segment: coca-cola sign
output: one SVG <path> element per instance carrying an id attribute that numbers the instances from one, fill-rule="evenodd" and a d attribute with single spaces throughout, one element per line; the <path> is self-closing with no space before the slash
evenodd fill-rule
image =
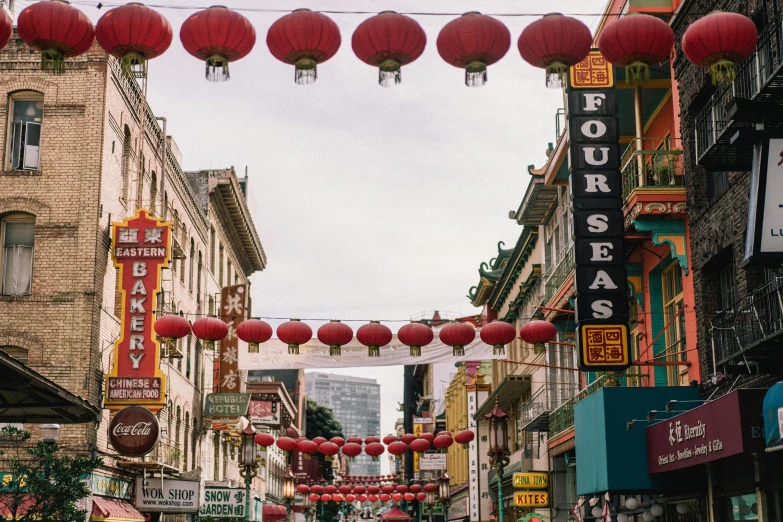
<path id="1" fill-rule="evenodd" d="M 139 406 L 130 406 L 119 411 L 112 419 L 109 426 L 109 440 L 113 448 L 122 455 L 132 457 L 139 457 L 147 454 L 154 448 L 158 441 L 160 431 L 157 418 L 146 408 Z"/>

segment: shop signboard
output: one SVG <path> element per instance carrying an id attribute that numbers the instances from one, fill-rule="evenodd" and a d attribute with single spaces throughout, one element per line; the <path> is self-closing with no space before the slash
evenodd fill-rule
<path id="1" fill-rule="evenodd" d="M 464 496 L 457 499 L 454 499 L 449 507 L 448 512 L 448 521 L 454 520 L 463 519 L 468 516 L 468 496 Z"/>
<path id="2" fill-rule="evenodd" d="M 544 508 L 549 506 L 549 493 L 545 491 L 514 491 L 514 502 L 516 507 L 525 507 Z"/>
<path id="3" fill-rule="evenodd" d="M 243 416 L 247 414 L 250 402 L 250 394 L 242 393 L 211 393 L 206 396 L 204 416 L 208 418 L 235 418 Z"/>
<path id="4" fill-rule="evenodd" d="M 92 473 L 89 478 L 89 488 L 92 493 L 101 496 L 127 500 L 131 499 L 131 488 L 132 484 L 130 481 L 117 478 L 104 476 L 96 473 Z"/>
<path id="5" fill-rule="evenodd" d="M 250 419 L 253 424 L 260 424 L 267 426 L 275 427 L 280 426 L 280 404 L 274 401 L 250 400 L 249 411 Z"/>
<path id="6" fill-rule="evenodd" d="M 295 449 L 291 452 L 292 466 L 292 473 L 297 483 L 317 483 L 321 477 L 321 470 L 319 460 Z"/>
<path id="7" fill-rule="evenodd" d="M 446 470 L 447 454 L 443 453 L 423 453 L 420 458 L 420 468 L 422 471 L 437 470 Z"/>
<path id="8" fill-rule="evenodd" d="M 648 473 L 667 472 L 701 464 L 747 452 L 763 452 L 764 444 L 763 432 L 762 405 L 765 390 L 755 389 L 740 389 L 686 412 L 650 426 L 646 428 Z"/>
<path id="9" fill-rule="evenodd" d="M 204 493 L 199 510 L 199 516 L 204 517 L 222 518 L 235 517 L 245 517 L 245 495 L 246 493 L 244 488 L 224 488 L 206 487 Z"/>
<path id="10" fill-rule="evenodd" d="M 750 200 L 746 233 L 745 262 L 771 261 L 779 263 L 783 254 L 783 203 L 783 184 L 776 182 L 783 173 L 783 138 L 765 138 L 754 145 L 751 177 Z"/>
<path id="11" fill-rule="evenodd" d="M 421 436 L 424 431 L 425 424 L 416 421 L 421 418 L 414 416 L 412 420 L 413 420 L 413 435 L 417 437 L 417 438 Z M 415 473 L 420 472 L 420 463 L 421 453 L 417 452 L 413 452 L 413 469 Z"/>
<path id="12" fill-rule="evenodd" d="M 571 68 L 569 87 L 567 91 L 570 147 L 568 157 L 570 175 L 569 184 L 573 208 L 573 218 L 575 267 L 574 284 L 576 291 L 577 348 L 579 368 L 584 371 L 604 370 L 615 371 L 627 368 L 630 364 L 628 337 L 629 308 L 627 294 L 628 288 L 623 240 L 624 232 L 622 208 L 623 201 L 620 163 L 618 114 L 612 66 L 597 50 L 593 50 L 583 61 Z"/>
<path id="13" fill-rule="evenodd" d="M 148 478 L 138 477 L 136 483 L 136 492 L 135 505 L 138 510 L 147 512 L 182 513 L 195 513 L 199 511 L 200 495 L 200 481 L 188 481 L 157 478 Z"/>
<path id="14" fill-rule="evenodd" d="M 548 479 L 548 472 L 522 472 L 522 473 L 513 473 L 513 487 L 517 489 L 548 489 L 549 484 Z"/>
<path id="15" fill-rule="evenodd" d="M 228 324 L 228 335 L 220 341 L 218 355 L 215 359 L 215 369 L 216 375 L 214 391 L 220 393 L 236 393 L 241 391 L 240 375 L 238 366 L 239 340 L 236 334 L 236 326 L 246 318 L 247 284 L 222 287 L 220 307 L 220 319 Z"/>
<path id="16" fill-rule="evenodd" d="M 114 415 L 109 425 L 109 441 L 113 448 L 121 455 L 131 457 L 139 457 L 147 454 L 156 446 L 160 433 L 157 417 L 144 407 L 138 406 L 131 406 L 122 409 Z"/>
<path id="17" fill-rule="evenodd" d="M 104 405 L 111 411 L 117 411 L 125 406 L 134 405 L 143 406 L 156 413 L 165 405 L 165 378 L 160 369 L 160 349 L 153 327 L 158 296 L 161 286 L 161 270 L 169 266 L 171 224 L 150 216 L 147 210 L 139 209 L 134 217 L 113 224 L 111 251 L 114 265 L 118 270 L 118 289 L 121 306 L 119 335 L 115 343 L 112 369 L 106 377 Z"/>

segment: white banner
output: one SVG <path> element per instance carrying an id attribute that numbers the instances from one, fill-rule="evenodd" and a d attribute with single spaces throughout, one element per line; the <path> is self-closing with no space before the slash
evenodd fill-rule
<path id="1" fill-rule="evenodd" d="M 443 453 L 425 453 L 420 455 L 420 468 L 422 471 L 435 470 L 445 470 L 447 465 L 447 454 Z"/>
<path id="2" fill-rule="evenodd" d="M 465 347 L 465 356 L 455 358 L 452 354 L 452 347 L 439 342 L 436 331 L 435 339 L 429 345 L 421 347 L 421 357 L 411 357 L 409 347 L 399 342 L 395 334 L 389 345 L 380 348 L 380 357 L 369 357 L 367 348 L 354 338 L 350 343 L 342 347 L 342 355 L 334 357 L 329 355 L 329 347 L 321 343 L 315 338 L 308 343 L 300 346 L 300 355 L 290 355 L 286 344 L 275 338 L 260 345 L 259 353 L 250 354 L 243 350 L 240 353 L 239 367 L 243 370 L 292 369 L 316 369 L 427 364 L 462 361 L 470 361 L 496 359 L 505 359 L 506 355 L 493 355 L 493 347 L 482 342 L 477 333 L 475 341 Z"/>

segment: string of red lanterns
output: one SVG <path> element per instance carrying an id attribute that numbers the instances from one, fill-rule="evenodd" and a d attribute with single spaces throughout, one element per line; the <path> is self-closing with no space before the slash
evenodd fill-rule
<path id="1" fill-rule="evenodd" d="M 154 10 L 140 4 L 128 4 L 111 9 L 100 18 L 96 28 L 80 10 L 62 0 L 44 0 L 22 9 L 17 22 L 19 35 L 27 45 L 41 52 L 41 69 L 56 73 L 65 72 L 65 60 L 87 52 L 97 37 L 100 45 L 130 68 L 139 68 L 168 49 L 173 38 L 169 22 Z M 256 33 L 250 21 L 235 10 L 214 6 L 194 13 L 183 24 L 180 30 L 181 43 L 191 55 L 205 61 L 207 80 L 220 81 L 229 79 L 229 63 L 247 56 L 255 45 Z M 734 80 L 736 64 L 749 56 L 757 45 L 758 33 L 751 19 L 737 13 L 713 12 L 691 23 L 683 37 L 682 50 L 693 64 L 711 69 L 713 82 Z M 305 9 L 297 9 L 275 21 L 267 32 L 267 46 L 274 57 L 295 67 L 295 83 L 308 84 L 317 80 L 317 66 L 335 55 L 341 44 L 339 28 L 327 15 Z M 414 18 L 390 11 L 384 11 L 361 23 L 353 33 L 352 48 L 359 59 L 379 69 L 379 83 L 385 87 L 401 82 L 401 67 L 415 61 L 426 48 L 426 35 Z M 504 24 L 493 17 L 470 11 L 446 24 L 440 32 L 436 42 L 438 53 L 447 63 L 465 70 L 465 83 L 469 86 L 482 86 L 487 81 L 487 67 L 504 57 L 510 46 L 510 33 Z M 606 24 L 598 43 L 600 51 L 609 62 L 626 69 L 626 80 L 632 83 L 648 79 L 650 66 L 668 60 L 673 46 L 673 32 L 664 21 L 650 15 L 629 14 Z M 575 18 L 553 12 L 530 24 L 522 32 L 517 43 L 521 57 L 532 65 L 547 70 L 547 86 L 560 88 L 569 68 L 584 59 L 590 51 L 593 39 L 588 28 Z M 14 24 L 9 15 L 0 15 L 0 49 L 10 41 Z"/>

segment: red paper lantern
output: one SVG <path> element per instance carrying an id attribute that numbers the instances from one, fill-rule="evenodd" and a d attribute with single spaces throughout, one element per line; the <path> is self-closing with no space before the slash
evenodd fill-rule
<path id="1" fill-rule="evenodd" d="M 408 487 L 405 485 L 398 485 L 396 488 L 396 492 L 399 493 L 403 494 L 407 492 L 408 492 Z"/>
<path id="2" fill-rule="evenodd" d="M 292 427 L 290 427 L 286 429 L 286 436 L 290 437 L 295 439 L 295 438 L 299 437 L 299 432 L 296 428 Z"/>
<path id="3" fill-rule="evenodd" d="M 416 494 L 416 500 L 420 502 L 425 501 L 427 496 L 426 493 L 421 493 L 421 492 Z"/>
<path id="4" fill-rule="evenodd" d="M 322 442 L 318 447 L 318 451 L 325 456 L 330 460 L 332 460 L 329 458 L 335 455 L 339 452 L 339 446 L 332 442 Z"/>
<path id="5" fill-rule="evenodd" d="M 41 52 L 41 70 L 61 75 L 65 69 L 65 59 L 83 54 L 89 50 L 95 39 L 95 33 L 92 23 L 86 15 L 68 3 L 57 0 L 35 2 L 22 10 L 18 17 L 17 26 L 19 37 L 29 46 Z"/>
<path id="6" fill-rule="evenodd" d="M 437 449 L 444 449 L 450 447 L 453 443 L 453 438 L 450 436 L 441 434 L 436 437 L 433 442 L 433 446 Z"/>
<path id="7" fill-rule="evenodd" d="M 415 495 L 411 493 L 405 493 L 403 497 L 407 502 L 412 502 L 414 499 L 415 501 Z"/>
<path id="8" fill-rule="evenodd" d="M 424 485 L 424 491 L 432 493 L 433 492 L 437 492 L 438 490 L 438 485 L 434 483 L 429 483 Z"/>
<path id="9" fill-rule="evenodd" d="M 397 441 L 397 436 L 395 435 L 390 435 L 392 434 L 385 436 L 383 439 L 383 443 L 387 446 L 393 442 Z"/>
<path id="10" fill-rule="evenodd" d="M 416 439 L 411 442 L 410 447 L 411 450 L 418 453 L 424 453 L 430 449 L 430 442 L 424 439 Z"/>
<path id="11" fill-rule="evenodd" d="M 299 9 L 280 18 L 271 25 L 267 35 L 267 44 L 272 55 L 279 60 L 288 64 L 295 65 L 295 83 L 300 84 L 311 84 L 317 80 L 317 64 L 327 61 L 336 53 L 340 46 L 341 40 L 339 29 L 335 22 L 323 14 L 304 9 Z"/>
<path id="12" fill-rule="evenodd" d="M 268 433 L 261 432 L 255 435 L 254 440 L 256 444 L 265 447 L 271 446 L 275 444 L 275 440 L 274 436 Z"/>
<path id="13" fill-rule="evenodd" d="M 321 501 L 324 502 L 328 502 L 332 500 L 332 496 L 329 494 L 322 494 L 320 498 Z"/>
<path id="14" fill-rule="evenodd" d="M 0 49 L 4 48 L 9 42 L 12 36 L 13 30 L 13 21 L 10 15 L 4 10 L 2 10 L 2 14 L 0 16 Z"/>
<path id="15" fill-rule="evenodd" d="M 355 444 L 362 445 L 364 441 L 363 440 L 362 438 L 354 436 L 355 437 L 349 437 L 346 441 L 347 443 L 351 443 Z"/>
<path id="16" fill-rule="evenodd" d="M 409 445 L 418 438 L 415 435 L 408 433 L 405 434 L 401 436 L 401 441 L 407 445 Z"/>
<path id="17" fill-rule="evenodd" d="M 338 490 L 340 493 L 345 495 L 346 494 L 351 493 L 352 489 L 351 487 L 346 485 L 343 485 L 339 487 Z"/>
<path id="18" fill-rule="evenodd" d="M 278 326 L 277 331 L 277 335 L 280 340 L 288 345 L 288 354 L 299 354 L 299 346 L 308 342 L 312 339 L 312 329 L 307 324 L 303 323 L 298 319 L 291 319 L 291 320 Z"/>
<path id="19" fill-rule="evenodd" d="M 341 346 L 349 343 L 353 338 L 353 331 L 349 326 L 337 320 L 333 320 L 319 327 L 317 334 L 319 341 L 330 347 L 330 357 L 341 356 Z"/>
<path id="20" fill-rule="evenodd" d="M 382 493 L 386 494 L 390 494 L 394 492 L 395 491 L 395 487 L 391 485 L 384 485 L 381 489 Z"/>
<path id="21" fill-rule="evenodd" d="M 169 351 L 174 350 L 176 340 L 184 337 L 191 333 L 190 323 L 183 317 L 175 314 L 169 314 L 157 318 L 154 323 L 154 329 L 157 335 L 163 339 Z"/>
<path id="22" fill-rule="evenodd" d="M 308 485 L 302 484 L 301 484 L 296 486 L 296 491 L 300 493 L 300 494 L 304 494 L 308 493 L 310 489 Z"/>
<path id="23" fill-rule="evenodd" d="M 563 85 L 570 67 L 580 62 L 589 54 L 592 44 L 592 38 L 589 28 L 579 20 L 557 13 L 551 13 L 525 27 L 518 41 L 518 49 L 523 59 L 533 66 L 546 69 L 546 85 L 550 88 L 559 88 Z"/>
<path id="24" fill-rule="evenodd" d="M 367 495 L 358 495 L 357 500 L 362 503 L 367 501 L 368 499 Z"/>
<path id="25" fill-rule="evenodd" d="M 470 430 L 463 430 L 456 433 L 454 439 L 457 443 L 462 444 L 466 447 L 473 439 L 474 441 L 475 436 L 474 432 Z"/>
<path id="26" fill-rule="evenodd" d="M 409 491 L 412 493 L 417 494 L 421 492 L 423 488 L 420 484 L 413 484 L 409 487 Z"/>
<path id="27" fill-rule="evenodd" d="M 319 446 L 327 441 L 328 440 L 323 437 L 319 436 L 315 437 L 311 440 L 314 442 Z"/>
<path id="28" fill-rule="evenodd" d="M 402 500 L 403 499 L 403 495 L 399 493 L 395 493 L 390 497 L 396 502 L 398 502 Z"/>
<path id="29" fill-rule="evenodd" d="M 332 495 L 332 501 L 337 502 L 343 502 L 344 498 L 343 495 L 338 493 L 339 494 L 336 494 Z"/>
<path id="30" fill-rule="evenodd" d="M 413 357 L 421 356 L 421 347 L 426 345 L 433 341 L 434 335 L 432 329 L 428 326 L 424 324 L 416 322 L 412 322 L 401 327 L 398 333 L 398 340 L 405 345 L 410 347 L 410 355 Z"/>
<path id="31" fill-rule="evenodd" d="M 338 491 L 337 487 L 333 485 L 328 485 L 324 488 L 324 492 L 328 494 L 333 495 L 337 493 Z"/>
<path id="32" fill-rule="evenodd" d="M 236 328 L 236 333 L 239 339 L 248 343 L 248 353 L 259 353 L 259 344 L 267 341 L 272 337 L 273 331 L 270 325 L 263 321 L 256 319 L 248 319 L 241 322 Z"/>
<path id="33" fill-rule="evenodd" d="M 357 486 L 353 488 L 353 493 L 361 495 L 362 494 L 366 492 L 366 488 L 363 486 Z"/>
<path id="34" fill-rule="evenodd" d="M 302 440 L 297 443 L 297 448 L 300 453 L 308 454 L 312 454 L 318 452 L 318 448 L 317 444 L 310 440 Z"/>
<path id="35" fill-rule="evenodd" d="M 383 454 L 385 450 L 384 446 L 378 442 L 371 442 L 370 444 L 366 445 L 365 449 L 365 453 L 370 456 L 371 456 L 373 461 L 379 461 L 379 456 Z"/>
<path id="36" fill-rule="evenodd" d="M 361 23 L 354 32 L 352 38 L 352 48 L 358 58 L 368 64 L 379 68 L 379 84 L 386 87 L 401 83 L 401 66 L 406 65 L 416 60 L 422 53 L 426 45 L 426 35 L 418 22 L 407 16 L 391 11 L 384 11 Z"/>
<path id="37" fill-rule="evenodd" d="M 364 442 L 367 446 L 367 444 L 376 443 L 380 443 L 380 438 L 376 436 L 370 436 L 365 438 Z"/>
<path id="38" fill-rule="evenodd" d="M 758 32 L 754 24 L 749 18 L 737 13 L 716 11 L 696 21 L 689 26 L 682 39 L 682 50 L 692 63 L 702 67 L 710 67 L 714 85 L 722 80 L 733 81 L 735 74 L 735 65 L 749 56 L 755 49 L 758 39 Z"/>
<path id="39" fill-rule="evenodd" d="M 293 439 L 289 437 L 281 437 L 276 440 L 276 444 L 279 449 L 285 451 L 292 451 L 297 449 L 297 442 Z"/>
<path id="40" fill-rule="evenodd" d="M 345 501 L 351 503 L 355 501 L 356 500 L 356 496 L 352 494 L 347 494 L 345 497 Z"/>
<path id="41" fill-rule="evenodd" d="M 330 442 L 331 442 L 340 448 L 347 442 L 341 437 L 337 436 L 330 438 Z"/>
<path id="42" fill-rule="evenodd" d="M 312 502 L 316 502 L 320 500 L 320 495 L 312 493 L 312 494 L 309 495 L 309 500 Z"/>
<path id="43" fill-rule="evenodd" d="M 480 338 L 485 343 L 493 346 L 493 355 L 503 355 L 505 352 L 504 346 L 510 343 L 516 338 L 516 330 L 514 326 L 506 322 L 500 321 L 493 321 L 480 329 Z"/>
<path id="44" fill-rule="evenodd" d="M 342 453 L 347 456 L 348 456 L 350 461 L 353 461 L 362 451 L 361 445 L 353 442 L 347 442 L 342 448 Z"/>
<path id="45" fill-rule="evenodd" d="M 426 440 L 431 443 L 432 443 L 435 437 L 436 436 L 432 433 L 426 432 L 419 435 L 419 438 Z"/>
<path id="46" fill-rule="evenodd" d="M 206 78 L 211 81 L 223 81 L 229 79 L 229 63 L 239 60 L 249 54 L 256 42 L 256 32 L 248 19 L 239 13 L 222 6 L 213 6 L 195 13 L 187 18 L 181 27 L 180 38 L 184 48 L 193 56 L 206 62 Z"/>
<path id="47" fill-rule="evenodd" d="M 381 494 L 380 497 L 379 497 L 382 502 L 387 502 L 391 499 L 390 495 L 386 494 Z"/>
<path id="48" fill-rule="evenodd" d="M 440 341 L 447 345 L 452 346 L 453 350 L 453 356 L 457 357 L 465 355 L 464 351 L 464 347 L 472 342 L 475 338 L 475 330 L 469 323 L 454 322 L 445 326 L 440 330 L 439 335 Z"/>
<path id="49" fill-rule="evenodd" d="M 380 488 L 377 486 L 368 486 L 367 488 L 367 492 L 372 495 L 376 495 L 380 492 Z"/>
<path id="50" fill-rule="evenodd" d="M 228 327 L 225 322 L 215 317 L 202 317 L 193 322 L 192 327 L 192 332 L 196 337 L 204 342 L 204 346 L 206 350 L 214 350 L 215 342 L 224 339 L 228 334 Z"/>
<path id="51" fill-rule="evenodd" d="M 310 489 L 312 493 L 319 494 L 323 493 L 324 491 L 324 487 L 320 485 L 312 485 Z"/>
<path id="52" fill-rule="evenodd" d="M 377 321 L 371 321 L 370 323 L 362 326 L 357 330 L 356 337 L 360 343 L 368 347 L 368 353 L 369 357 L 380 357 L 380 347 L 387 345 L 392 339 L 393 335 L 390 329 Z"/>
<path id="53" fill-rule="evenodd" d="M 625 68 L 626 81 L 631 84 L 649 80 L 649 70 L 650 66 L 666 61 L 670 55 L 674 40 L 674 35 L 670 26 L 661 19 L 651 15 L 636 13 L 632 13 L 610 23 L 602 30 L 598 43 L 599 50 L 604 58 L 614 65 Z"/>
<path id="54" fill-rule="evenodd" d="M 398 456 L 405 454 L 408 450 L 408 446 L 404 442 L 400 441 L 395 441 L 387 447 L 388 452 L 393 455 Z"/>
<path id="55" fill-rule="evenodd" d="M 172 29 L 168 21 L 161 14 L 139 3 L 131 3 L 109 10 L 98 21 L 95 31 L 97 40 L 106 52 L 121 60 L 124 67 L 130 70 L 138 72 L 146 72 L 145 62 L 162 54 L 168 49 L 172 41 Z"/>
<path id="56" fill-rule="evenodd" d="M 445 25 L 438 35 L 436 44 L 440 56 L 448 63 L 456 67 L 465 69 L 465 85 L 470 86 L 483 86 L 487 80 L 487 66 L 499 61 L 507 52 L 510 47 L 510 33 L 503 23 L 489 16 L 483 15 L 477 12 L 469 12 Z"/>
<path id="57" fill-rule="evenodd" d="M 552 341 L 557 334 L 556 327 L 550 322 L 542 320 L 531 320 L 520 328 L 519 337 L 525 342 L 533 345 L 535 353 L 543 353 L 545 350 L 545 343 Z"/>

